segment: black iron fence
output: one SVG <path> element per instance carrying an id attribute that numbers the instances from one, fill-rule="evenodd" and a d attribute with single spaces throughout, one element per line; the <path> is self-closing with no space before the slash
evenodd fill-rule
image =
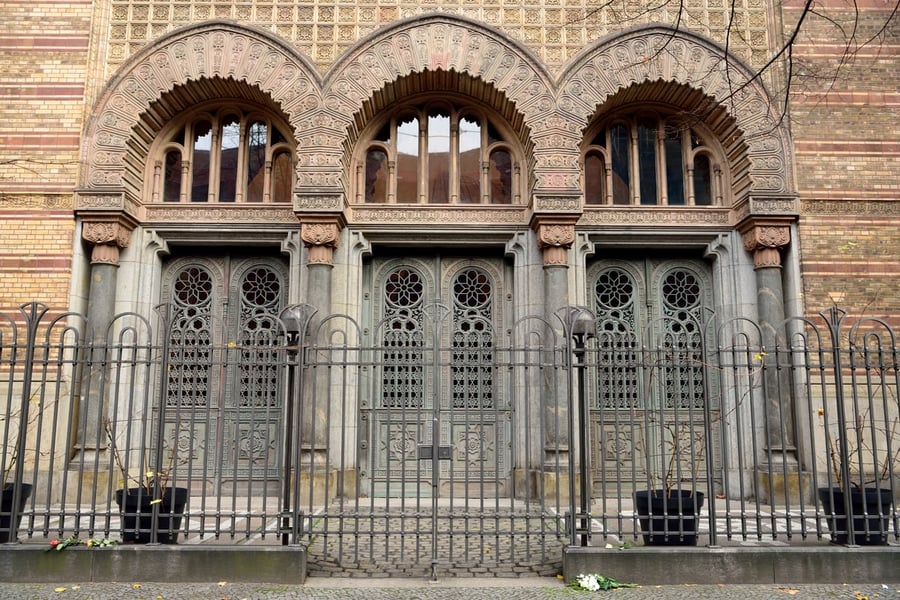
<path id="1" fill-rule="evenodd" d="M 746 540 L 881 543 L 900 540 L 900 400 L 899 347 L 893 330 L 879 319 L 848 320 L 840 309 L 785 323 L 776 347 L 763 347 L 763 332 L 749 320 L 696 323 L 677 318 L 640 331 L 572 307 L 553 320 L 525 317 L 499 333 L 487 323 L 434 306 L 424 315 L 398 316 L 365 329 L 344 315 L 317 316 L 307 307 L 291 307 L 279 315 L 254 315 L 239 332 L 228 332 L 207 315 L 166 308 L 149 317 L 124 313 L 99 332 L 81 314 L 52 315 L 34 302 L 0 318 L 0 373 L 3 494 L 0 538 L 36 544 L 73 536 L 140 543 L 305 545 L 313 572 L 390 569 L 396 574 L 488 568 L 499 574 L 555 573 L 564 545 L 675 543 L 719 545 Z"/>

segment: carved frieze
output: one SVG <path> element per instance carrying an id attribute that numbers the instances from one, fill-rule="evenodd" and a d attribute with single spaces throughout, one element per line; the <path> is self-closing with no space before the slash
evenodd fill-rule
<path id="1" fill-rule="evenodd" d="M 363 224 L 389 224 L 393 223 L 406 224 L 431 224 L 464 223 L 472 225 L 523 225 L 527 224 L 526 208 L 522 207 L 506 207 L 491 209 L 467 208 L 434 208 L 402 206 L 388 207 L 383 205 L 378 207 L 358 206 L 352 207 L 350 220 L 354 223 Z"/>
<path id="2" fill-rule="evenodd" d="M 121 185 L 125 178 L 127 142 L 140 115 L 165 91 L 204 77 L 228 77 L 257 86 L 269 95 L 275 103 L 279 104 L 289 119 L 295 118 L 296 107 L 302 97 L 317 94 L 318 87 L 313 69 L 285 44 L 258 31 L 251 32 L 233 24 L 211 23 L 181 30 L 162 39 L 152 48 L 145 50 L 118 76 L 119 83 L 109 91 L 85 138 L 92 141 L 86 155 L 90 164 L 83 184 L 91 186 Z"/>
<path id="3" fill-rule="evenodd" d="M 291 207 L 287 205 L 269 206 L 230 205 L 226 206 L 213 204 L 202 206 L 195 204 L 173 205 L 153 205 L 145 206 L 144 211 L 145 221 L 149 223 L 176 223 L 180 222 L 203 223 L 263 223 L 296 224 L 297 220 Z"/>
<path id="4" fill-rule="evenodd" d="M 0 205 L 5 208 L 40 209 L 60 209 L 64 210 L 73 208 L 73 202 L 71 194 L 26 194 L 0 193 Z"/>
<path id="5" fill-rule="evenodd" d="M 581 196 L 564 196 L 544 195 L 538 194 L 534 196 L 533 208 L 535 212 L 581 212 L 582 206 Z"/>
<path id="6" fill-rule="evenodd" d="M 830 200 L 803 200 L 800 204 L 800 214 L 807 215 L 847 215 L 881 217 L 900 217 L 900 201 L 887 199 L 883 200 L 856 199 L 838 200 L 828 199 Z"/>
<path id="7" fill-rule="evenodd" d="M 662 225 L 694 225 L 725 226 L 729 225 L 729 213 L 728 209 L 709 207 L 686 208 L 680 207 L 658 207 L 650 208 L 633 206 L 635 207 L 586 207 L 584 213 L 579 221 L 579 225 Z"/>

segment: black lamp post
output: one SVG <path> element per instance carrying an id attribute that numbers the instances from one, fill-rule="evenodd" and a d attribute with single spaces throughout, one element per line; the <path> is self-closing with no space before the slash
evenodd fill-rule
<path id="1" fill-rule="evenodd" d="M 293 440 L 295 431 L 299 431 L 299 427 L 295 422 L 294 402 L 299 396 L 295 389 L 299 379 L 296 373 L 300 366 L 301 335 L 306 332 L 311 316 L 315 311 L 310 305 L 291 305 L 282 310 L 279 316 L 283 326 L 286 338 L 287 366 L 287 379 L 283 468 L 283 495 L 282 546 L 296 541 L 299 534 L 299 513 L 291 501 L 292 495 L 293 465 L 300 463 L 293 458 L 294 448 Z"/>
<path id="2" fill-rule="evenodd" d="M 590 524 L 589 519 L 591 491 L 589 439 L 589 404 L 586 392 L 586 341 L 596 336 L 596 323 L 594 315 L 586 306 L 568 306 L 564 308 L 567 334 L 572 340 L 573 369 L 577 387 L 579 423 L 578 432 L 580 470 L 579 474 L 580 494 L 580 546 L 588 546 L 590 534 Z M 570 476 L 570 489 L 574 514 L 574 477 Z M 572 412 L 570 408 L 570 432 L 573 425 Z M 573 528 L 572 544 L 575 544 L 575 532 Z M 570 469 L 575 466 L 570 460 Z M 570 433 L 570 438 L 575 437 Z"/>

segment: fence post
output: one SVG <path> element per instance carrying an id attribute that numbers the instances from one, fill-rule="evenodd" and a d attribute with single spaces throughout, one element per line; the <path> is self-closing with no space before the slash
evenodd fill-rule
<path id="1" fill-rule="evenodd" d="M 303 350 L 307 344 L 308 326 L 316 310 L 313 306 L 305 305 L 289 305 L 278 315 L 285 329 L 287 346 L 287 386 L 285 402 L 285 418 L 282 505 L 282 545 L 297 544 L 299 537 L 299 524 L 301 512 L 299 508 L 299 482 L 292 502 L 292 492 L 295 480 L 299 481 L 300 443 L 294 444 L 294 434 L 300 431 L 299 420 L 296 424 L 294 420 L 299 417 L 299 411 L 295 411 L 294 403 L 299 401 L 303 377 Z M 296 458 L 294 454 L 295 446 L 297 450 Z M 298 472 L 294 473 L 296 467 Z"/>
<path id="2" fill-rule="evenodd" d="M 35 356 L 35 350 L 38 326 L 41 320 L 48 310 L 47 306 L 37 302 L 32 302 L 20 305 L 19 309 L 25 320 L 26 332 L 25 360 L 23 367 L 23 378 L 21 400 L 19 411 L 19 423 L 16 442 L 12 505 L 10 509 L 10 529 L 8 541 L 15 544 L 18 535 L 21 498 L 25 464 L 29 416 L 31 388 Z"/>
<path id="3" fill-rule="evenodd" d="M 843 367 L 840 349 L 840 331 L 847 312 L 833 305 L 827 312 L 823 311 L 819 313 L 825 320 L 829 330 L 834 368 L 834 377 L 836 410 L 838 433 L 838 444 L 841 461 L 841 478 L 843 489 L 845 514 L 847 515 L 848 540 L 852 543 L 855 539 L 852 513 L 851 492 L 852 483 L 850 478 L 849 451 L 846 435 L 846 417 L 844 401 L 843 376 L 842 371 Z"/>

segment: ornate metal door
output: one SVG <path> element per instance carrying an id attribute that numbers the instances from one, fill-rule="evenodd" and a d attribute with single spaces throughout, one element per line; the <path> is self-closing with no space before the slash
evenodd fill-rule
<path id="1" fill-rule="evenodd" d="M 285 302 L 287 269 L 284 261 L 274 258 L 240 257 L 181 257 L 167 264 L 163 274 L 162 301 L 171 307 L 168 335 L 168 361 L 165 388 L 165 444 L 178 450 L 178 464 L 173 466 L 179 477 L 214 485 L 228 483 L 244 485 L 251 480 L 276 482 L 280 472 L 283 390 L 277 358 L 278 334 L 277 318 Z"/>
<path id="2" fill-rule="evenodd" d="M 505 271 L 502 261 L 436 257 L 428 260 L 400 259 L 377 261 L 372 265 L 370 306 L 373 315 L 371 333 L 376 365 L 371 382 L 372 393 L 361 404 L 363 444 L 367 449 L 363 468 L 375 497 L 431 496 L 482 497 L 507 494 L 510 486 L 510 406 L 494 364 L 497 332 L 502 330 Z"/>
<path id="3" fill-rule="evenodd" d="M 704 422 L 707 407 L 715 419 L 718 403 L 714 396 L 716 373 L 706 362 L 704 348 L 710 338 L 707 324 L 711 318 L 712 288 L 709 267 L 699 260 L 603 260 L 592 265 L 588 273 L 592 294 L 592 307 L 597 317 L 596 377 L 591 402 L 592 471 L 595 488 L 614 482 L 626 493 L 634 487 L 659 487 L 675 485 L 680 481 L 701 481 L 706 479 L 705 456 L 706 444 Z"/>

